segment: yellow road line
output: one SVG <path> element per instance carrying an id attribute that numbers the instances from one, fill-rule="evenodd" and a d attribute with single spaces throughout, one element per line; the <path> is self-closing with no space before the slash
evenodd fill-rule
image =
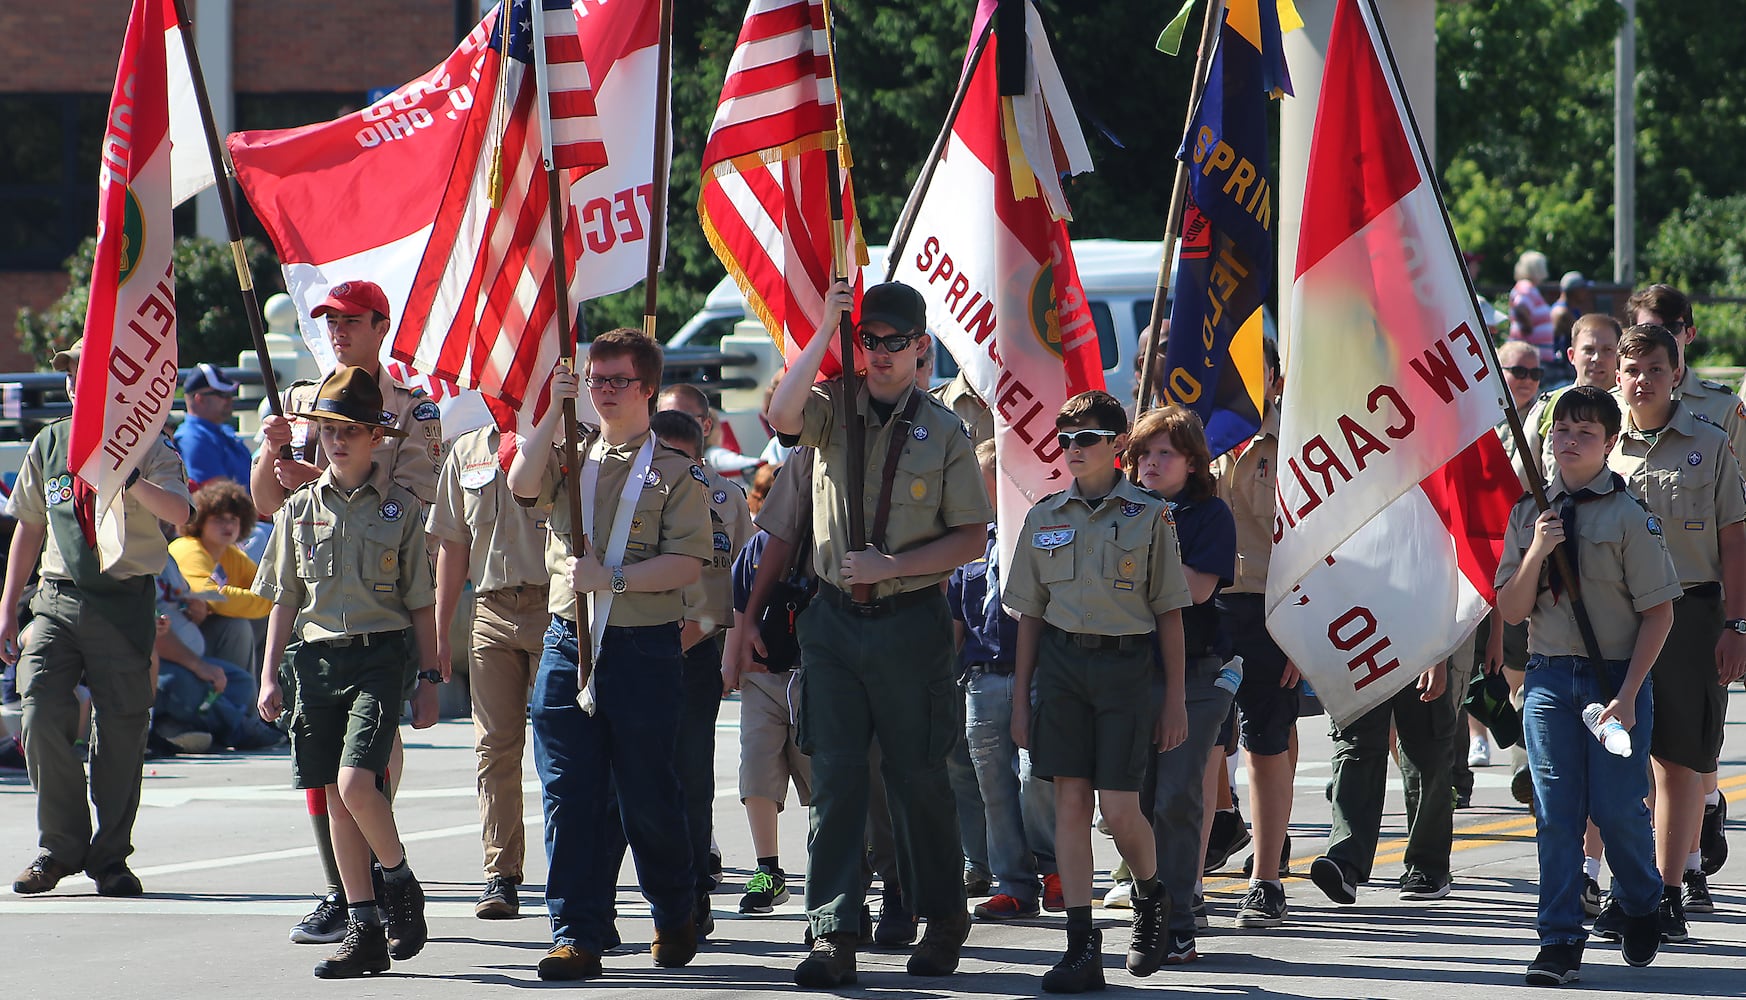
<path id="1" fill-rule="evenodd" d="M 1450 853 L 1476 849 L 1519 834 L 1533 834 L 1537 822 L 1531 814 L 1456 828 Z M 1380 866 L 1401 861 L 1408 841 L 1404 838 L 1383 842 L 1378 845 L 1374 866 Z M 1239 877 L 1205 881 L 1204 890 L 1208 893 L 1246 889 L 1248 883 Z M 1724 792 L 1746 788 L 1746 773 L 1718 781 L 1718 789 Z M 1290 866 L 1293 872 L 1303 876 L 1318 855 L 1291 859 Z"/>

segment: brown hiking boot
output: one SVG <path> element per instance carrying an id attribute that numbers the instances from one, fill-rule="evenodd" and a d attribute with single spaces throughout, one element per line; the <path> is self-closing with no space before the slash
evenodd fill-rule
<path id="1" fill-rule="evenodd" d="M 37 857 L 18 877 L 13 884 L 12 888 L 15 893 L 20 895 L 44 893 L 54 889 L 62 879 L 76 873 L 77 869 L 65 865 L 56 860 L 51 854 L 44 852 Z"/>
<path id="2" fill-rule="evenodd" d="M 576 981 L 600 977 L 604 972 L 599 956 L 563 942 L 553 946 L 538 964 L 537 972 L 540 979 L 550 981 Z"/>
<path id="3" fill-rule="evenodd" d="M 813 942 L 811 953 L 795 970 L 794 981 L 799 987 L 833 989 L 856 982 L 856 934 L 852 932 L 833 932 L 816 938 Z"/>
<path id="4" fill-rule="evenodd" d="M 651 946 L 651 954 L 656 964 L 666 968 L 679 968 L 689 964 L 697 954 L 698 940 L 695 921 L 689 918 L 682 924 L 673 928 L 656 928 Z"/>
<path id="5" fill-rule="evenodd" d="M 387 972 L 391 965 L 386 930 L 382 924 L 368 924 L 352 919 L 348 923 L 346 935 L 335 953 L 315 966 L 313 972 L 315 978 L 330 979 L 355 978 Z"/>
<path id="6" fill-rule="evenodd" d="M 959 910 L 950 915 L 927 917 L 925 931 L 920 942 L 908 961 L 907 970 L 910 975 L 935 977 L 950 975 L 955 972 L 959 963 L 961 946 L 968 937 L 971 921 L 967 911 Z"/>

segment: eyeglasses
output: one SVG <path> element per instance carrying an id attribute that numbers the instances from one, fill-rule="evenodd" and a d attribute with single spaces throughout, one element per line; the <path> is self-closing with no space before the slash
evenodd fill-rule
<path id="1" fill-rule="evenodd" d="M 1071 447 L 1076 446 L 1083 449 L 1094 447 L 1105 439 L 1112 439 L 1118 436 L 1118 431 L 1103 429 L 1088 429 L 1075 432 L 1059 432 L 1056 436 L 1058 446 L 1064 451 Z"/>
<path id="2" fill-rule="evenodd" d="M 865 350 L 872 351 L 878 348 L 883 348 L 887 353 L 896 354 L 908 349 L 917 337 L 916 332 L 895 334 L 882 337 L 863 331 L 859 335 L 861 344 Z"/>
<path id="3" fill-rule="evenodd" d="M 1517 378 L 1538 381 L 1542 379 L 1544 369 L 1540 367 L 1529 367 L 1517 365 L 1503 367 L 1505 372 Z"/>
<path id="4" fill-rule="evenodd" d="M 614 376 L 587 376 L 584 381 L 588 388 L 595 388 L 610 387 L 615 390 L 621 391 L 627 388 L 632 384 L 642 382 L 640 378 L 636 377 Z"/>

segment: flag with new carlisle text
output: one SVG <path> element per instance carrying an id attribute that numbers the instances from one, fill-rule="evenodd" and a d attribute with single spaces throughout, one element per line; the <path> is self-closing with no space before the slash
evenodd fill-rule
<path id="1" fill-rule="evenodd" d="M 1226 8 L 1202 97 L 1177 156 L 1190 167 L 1167 345 L 1158 398 L 1191 409 L 1202 419 L 1211 452 L 1215 457 L 1252 438 L 1261 426 L 1266 392 L 1263 371 L 1263 307 L 1272 286 L 1274 266 L 1273 191 L 1267 116 L 1269 96 L 1291 93 L 1280 44 L 1281 12 L 1289 12 L 1288 29 L 1299 24 L 1289 0 L 1234 0 Z"/>
<path id="2" fill-rule="evenodd" d="M 965 97 L 927 193 L 914 192 L 904 214 L 914 218 L 908 242 L 894 262 L 893 278 L 919 290 L 926 301 L 930 330 L 942 341 L 993 415 L 999 473 L 995 499 L 1003 564 L 1009 565 L 1023 517 L 1037 500 L 1070 484 L 1055 437 L 1055 416 L 1063 401 L 1078 392 L 1105 387 L 1097 335 L 1074 263 L 1058 176 L 1090 170 L 1090 158 L 1034 5 L 1025 0 L 1025 18 L 1005 22 L 1021 26 L 1024 33 L 1002 38 L 998 27 L 969 75 Z M 1010 96 L 1001 94 L 999 47 L 1017 46 L 1025 53 L 1026 71 Z M 1043 140 L 1026 146 L 1023 131 L 1032 131 Z"/>
<path id="3" fill-rule="evenodd" d="M 162 431 L 177 385 L 178 355 L 172 221 L 174 191 L 189 196 L 211 183 L 211 169 L 186 150 L 173 167 L 172 137 L 185 136 L 194 153 L 205 155 L 205 142 L 191 88 L 172 93 L 172 76 L 188 79 L 185 61 L 173 75 L 168 54 L 181 51 L 174 6 L 166 0 L 134 0 L 125 34 L 100 155 L 97 239 L 70 432 L 68 463 L 77 480 L 75 488 L 81 522 L 98 551 L 104 570 L 120 558 L 125 529 L 119 498 L 127 480 Z"/>
<path id="4" fill-rule="evenodd" d="M 1363 2 L 1341 0 L 1334 17 L 1309 161 L 1289 329 L 1285 341 L 1275 532 L 1266 599 L 1269 630 L 1314 688 L 1336 722 L 1346 724 L 1387 699 L 1459 646 L 1489 610 L 1504 528 L 1520 486 L 1492 428 L 1508 398 L 1466 285 L 1431 172 L 1410 129 L 1406 99 L 1382 58 L 1381 28 Z"/>

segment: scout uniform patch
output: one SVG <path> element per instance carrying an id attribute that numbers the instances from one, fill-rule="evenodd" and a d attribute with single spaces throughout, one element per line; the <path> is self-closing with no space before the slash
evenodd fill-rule
<path id="1" fill-rule="evenodd" d="M 1051 551 L 1069 544 L 1074 539 L 1075 529 L 1069 526 L 1044 526 L 1039 530 L 1033 533 L 1032 544 L 1038 548 Z"/>
<path id="2" fill-rule="evenodd" d="M 384 520 L 391 522 L 397 521 L 403 516 L 404 512 L 399 502 L 392 499 L 384 501 L 380 508 L 380 513 Z"/>

